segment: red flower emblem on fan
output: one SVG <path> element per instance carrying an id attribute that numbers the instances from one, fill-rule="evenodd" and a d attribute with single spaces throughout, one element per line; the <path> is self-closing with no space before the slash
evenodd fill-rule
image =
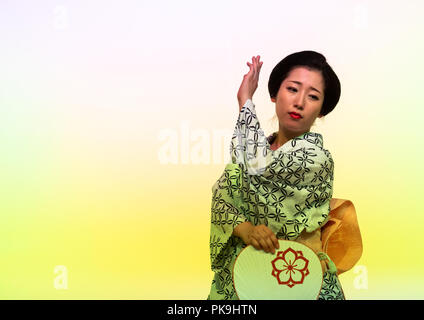
<path id="1" fill-rule="evenodd" d="M 309 273 L 308 267 L 309 261 L 304 257 L 302 251 L 296 251 L 289 247 L 286 251 L 279 251 L 276 258 L 271 262 L 273 267 L 272 275 L 277 278 L 279 284 L 289 286 L 290 288 L 297 284 L 302 284 L 305 278 Z"/>

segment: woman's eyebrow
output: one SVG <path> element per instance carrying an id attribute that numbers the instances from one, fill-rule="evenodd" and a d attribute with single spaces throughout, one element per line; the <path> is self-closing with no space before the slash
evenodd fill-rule
<path id="1" fill-rule="evenodd" d="M 287 82 L 292 82 L 297 84 L 302 85 L 302 83 L 298 81 L 287 80 L 289 81 Z M 322 93 L 320 91 L 313 87 L 311 87 L 311 89 L 318 92 L 318 93 Z"/>

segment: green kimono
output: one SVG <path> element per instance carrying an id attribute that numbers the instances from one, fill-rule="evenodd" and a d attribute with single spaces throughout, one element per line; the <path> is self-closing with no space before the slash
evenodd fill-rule
<path id="1" fill-rule="evenodd" d="M 249 98 L 240 111 L 231 143 L 231 163 L 227 164 L 223 173 L 212 188 L 210 247 L 211 269 L 215 273 L 208 299 L 237 299 L 232 280 L 232 272 L 235 260 L 240 251 L 246 246 L 241 239 L 232 235 L 234 228 L 241 223 L 249 221 L 254 225 L 266 224 L 280 239 L 295 240 L 302 231 L 311 232 L 324 225 L 328 219 L 332 194 L 334 164 L 330 152 L 324 148 L 322 134 L 307 132 L 288 141 L 275 151 L 270 149 L 270 143 L 261 128 L 257 118 L 254 104 Z M 344 297 L 336 275 L 325 272 L 321 298 L 326 297 L 340 299 Z"/>

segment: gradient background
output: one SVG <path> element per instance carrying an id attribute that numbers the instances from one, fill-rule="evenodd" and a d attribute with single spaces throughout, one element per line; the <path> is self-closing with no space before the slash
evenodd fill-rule
<path id="1" fill-rule="evenodd" d="M 277 123 L 270 120 L 276 112 L 266 89 L 271 69 L 287 54 L 307 49 L 322 52 L 341 80 L 342 94 L 337 108 L 324 119 L 319 119 L 310 130 L 324 134 L 324 145 L 330 150 L 335 161 L 334 197 L 352 200 L 356 207 L 364 244 L 363 256 L 358 263 L 362 271 L 352 270 L 340 276 L 347 299 L 424 299 L 423 212 L 421 205 L 423 173 L 422 88 L 424 45 L 422 40 L 424 3 L 420 1 L 193 1 L 2 1 L 0 5 L 0 215 L 0 299 L 206 299 L 213 275 L 209 263 L 209 241 L 211 188 L 224 169 L 229 151 L 229 142 L 238 114 L 237 91 L 252 55 L 260 55 L 263 62 L 258 88 L 253 99 L 264 131 L 268 134 L 277 129 Z M 67 271 L 67 289 L 57 288 L 55 266 L 65 266 Z M 355 285 L 359 276 L 367 279 L 367 287 Z"/>

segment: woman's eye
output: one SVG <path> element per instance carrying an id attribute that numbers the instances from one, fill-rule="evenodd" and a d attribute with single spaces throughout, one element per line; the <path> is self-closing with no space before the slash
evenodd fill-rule
<path id="1" fill-rule="evenodd" d="M 314 95 L 311 95 L 309 96 L 313 98 L 312 99 L 316 100 L 320 99 L 318 97 Z"/>
<path id="2" fill-rule="evenodd" d="M 292 92 L 297 92 L 297 89 L 293 87 L 288 87 L 288 90 Z"/>

